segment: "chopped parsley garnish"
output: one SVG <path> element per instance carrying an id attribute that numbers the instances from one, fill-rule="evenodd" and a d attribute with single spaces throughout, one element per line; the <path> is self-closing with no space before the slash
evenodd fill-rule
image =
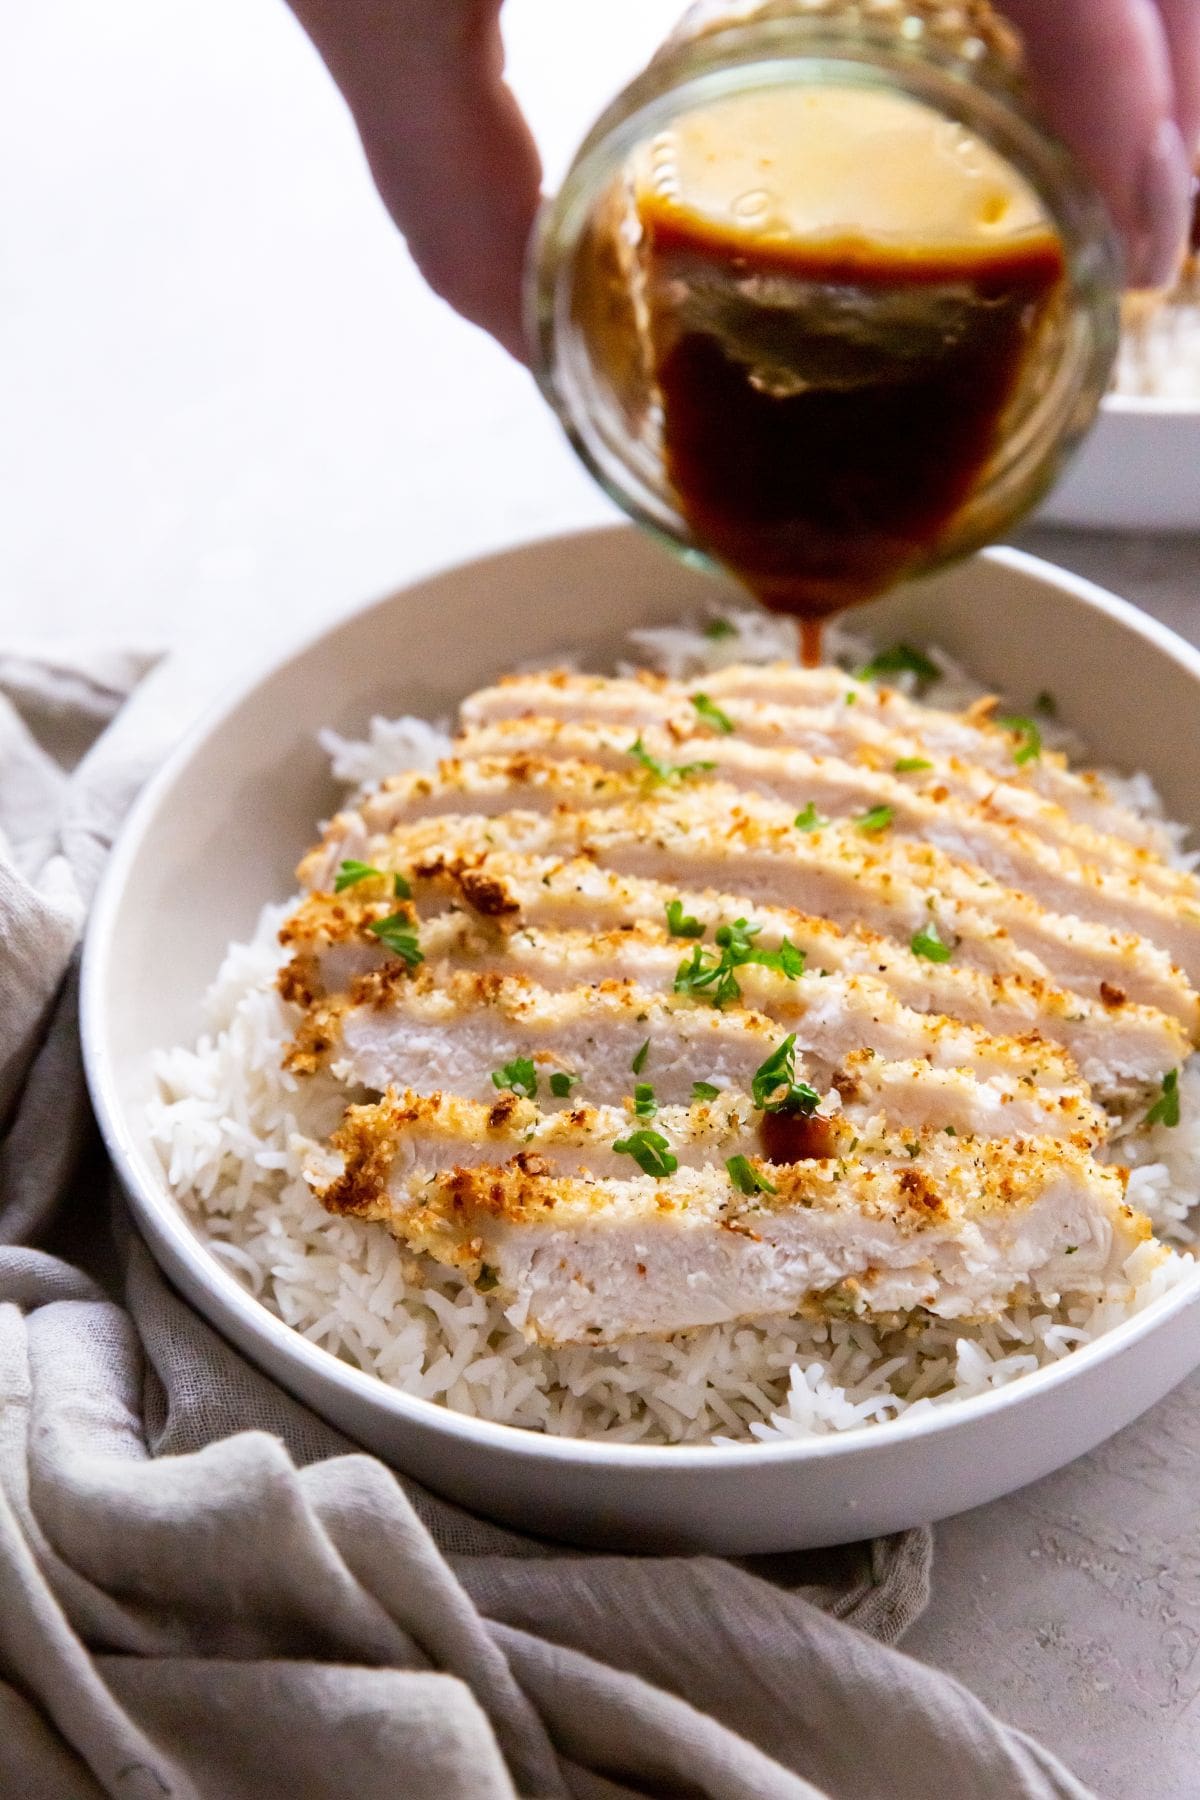
<path id="1" fill-rule="evenodd" d="M 931 761 L 922 757 L 916 756 L 897 759 L 894 765 L 894 772 L 899 774 L 929 770 L 933 765 Z"/>
<path id="2" fill-rule="evenodd" d="M 559 1098 L 564 1098 L 568 1097 L 573 1086 L 579 1083 L 581 1078 L 576 1074 L 563 1071 L 554 1071 L 549 1078 L 549 1084 L 552 1095 Z"/>
<path id="3" fill-rule="evenodd" d="M 614 1153 L 631 1155 L 643 1172 L 661 1180 L 673 1173 L 678 1167 L 678 1159 L 670 1150 L 668 1141 L 661 1133 L 644 1127 L 613 1143 Z"/>
<path id="4" fill-rule="evenodd" d="M 694 916 L 685 913 L 683 903 L 679 898 L 666 902 L 666 913 L 668 929 L 671 936 L 687 939 L 698 939 L 704 936 L 707 927 Z"/>
<path id="5" fill-rule="evenodd" d="M 1015 764 L 1020 766 L 1040 758 L 1042 751 L 1042 735 L 1036 722 L 1026 716 L 1014 715 L 997 720 L 1000 727 L 1014 734 L 1017 741 L 1014 747 L 1013 759 Z"/>
<path id="6" fill-rule="evenodd" d="M 492 1267 L 485 1263 L 481 1265 L 479 1273 L 475 1279 L 474 1284 L 476 1290 L 482 1293 L 490 1292 L 498 1286 L 499 1280 L 499 1273 Z"/>
<path id="7" fill-rule="evenodd" d="M 882 804 L 874 807 L 855 820 L 855 829 L 865 835 L 875 835 L 887 829 L 892 823 L 894 816 L 894 810 L 890 805 Z"/>
<path id="8" fill-rule="evenodd" d="M 714 933 L 716 943 L 738 965 L 750 963 L 771 969 L 794 979 L 804 972 L 805 956 L 790 941 L 784 940 L 775 952 L 755 946 L 752 940 L 761 933 L 762 926 L 750 925 L 746 919 L 740 918 L 732 923 L 720 925 Z"/>
<path id="9" fill-rule="evenodd" d="M 777 1189 L 761 1172 L 754 1167 L 744 1155 L 737 1155 L 726 1160 L 726 1167 L 730 1178 L 736 1188 L 745 1196 L 751 1196 L 757 1192 L 776 1193 Z"/>
<path id="10" fill-rule="evenodd" d="M 718 616 L 710 620 L 703 629 L 703 634 L 708 640 L 717 641 L 730 638 L 738 635 L 735 626 L 726 618 Z"/>
<path id="11" fill-rule="evenodd" d="M 749 965 L 764 967 L 793 980 L 804 972 L 805 954 L 785 939 L 776 951 L 754 945 L 753 941 L 763 929 L 742 918 L 731 923 L 718 926 L 715 933 L 716 952 L 710 952 L 697 945 L 677 970 L 674 986 L 676 992 L 711 1001 L 718 1008 L 740 999 L 741 989 L 734 972 L 737 968 Z"/>
<path id="12" fill-rule="evenodd" d="M 401 899 L 412 899 L 412 889 L 406 878 L 401 873 L 394 873 L 393 878 L 393 897 Z"/>
<path id="13" fill-rule="evenodd" d="M 1178 1069 L 1173 1069 L 1164 1076 L 1159 1099 L 1155 1102 L 1146 1115 L 1145 1123 L 1151 1125 L 1161 1125 L 1171 1128 L 1177 1127 L 1180 1122 L 1180 1107 L 1178 1087 Z"/>
<path id="14" fill-rule="evenodd" d="M 875 680 L 883 676 L 904 673 L 912 673 L 923 686 L 938 680 L 939 669 L 928 657 L 905 643 L 900 643 L 879 653 L 858 672 L 858 680 Z"/>
<path id="15" fill-rule="evenodd" d="M 339 894 L 364 880 L 380 876 L 382 871 L 363 862 L 351 859 L 341 863 L 336 874 L 334 886 L 334 894 Z"/>
<path id="16" fill-rule="evenodd" d="M 491 1073 L 491 1080 L 497 1089 L 507 1088 L 530 1099 L 536 1098 L 538 1083 L 537 1071 L 533 1062 L 530 1058 L 517 1058 Z"/>
<path id="17" fill-rule="evenodd" d="M 764 1111 L 776 1113 L 799 1112 L 810 1115 L 819 1104 L 820 1096 L 810 1085 L 795 1080 L 795 1033 L 786 1038 L 760 1066 L 753 1076 L 751 1089 L 754 1105 Z"/>
<path id="18" fill-rule="evenodd" d="M 385 946 L 391 953 L 403 959 L 411 970 L 425 960 L 410 919 L 406 914 L 398 913 L 370 924 L 369 929 Z"/>
<path id="19" fill-rule="evenodd" d="M 648 1037 L 635 1054 L 630 1065 L 631 1071 L 636 1074 L 641 1074 L 645 1066 L 650 1048 L 650 1040 Z"/>
<path id="20" fill-rule="evenodd" d="M 828 820 L 819 814 L 813 801 L 810 801 L 794 820 L 795 827 L 802 832 L 809 833 L 819 829 L 828 824 Z"/>
<path id="21" fill-rule="evenodd" d="M 692 1103 L 697 1103 L 714 1100 L 718 1097 L 721 1091 L 718 1087 L 710 1083 L 702 1081 L 694 1081 L 692 1089 Z"/>
<path id="22" fill-rule="evenodd" d="M 733 973 L 733 965 L 724 954 L 711 954 L 696 944 L 690 956 L 678 966 L 673 986 L 676 993 L 685 994 L 697 999 L 709 1000 L 715 1006 L 720 1008 L 741 998 L 741 989 Z"/>
<path id="23" fill-rule="evenodd" d="M 1065 1246 L 1064 1253 L 1066 1255 L 1072 1255 L 1078 1252 L 1079 1246 L 1074 1244 L 1069 1244 Z"/>
<path id="24" fill-rule="evenodd" d="M 1033 703 L 1033 709 L 1044 717 L 1053 719 L 1057 716 L 1058 708 L 1055 696 L 1049 690 L 1042 690 L 1036 697 Z"/>
<path id="25" fill-rule="evenodd" d="M 672 765 L 662 762 L 647 751 L 639 734 L 626 753 L 635 759 L 656 782 L 665 783 L 679 782 L 698 774 L 710 771 L 717 766 L 712 761 L 700 761 L 679 765 Z"/>
<path id="26" fill-rule="evenodd" d="M 913 954 L 935 963 L 943 964 L 951 960 L 954 948 L 940 937 L 936 923 L 932 921 L 928 926 L 913 935 L 910 945 Z"/>
<path id="27" fill-rule="evenodd" d="M 652 1085 L 645 1083 L 639 1083 L 635 1086 L 634 1095 L 634 1110 L 637 1117 L 643 1119 L 652 1119 L 656 1114 L 658 1109 L 654 1090 Z"/>
<path id="28" fill-rule="evenodd" d="M 698 692 L 690 697 L 691 703 L 701 720 L 723 735 L 734 732 L 734 724 L 727 714 L 718 707 L 706 693 Z"/>

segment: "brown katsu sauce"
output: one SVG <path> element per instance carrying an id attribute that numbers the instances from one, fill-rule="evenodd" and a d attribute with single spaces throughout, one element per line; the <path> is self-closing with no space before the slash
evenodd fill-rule
<path id="1" fill-rule="evenodd" d="M 809 1160 L 824 1160 L 836 1155 L 837 1136 L 836 1128 L 832 1122 L 815 1114 L 796 1112 L 764 1112 L 760 1122 L 760 1139 L 764 1157 L 770 1162 L 783 1165 Z"/>
<path id="2" fill-rule="evenodd" d="M 649 208 L 641 218 L 653 375 L 660 398 L 665 469 L 681 511 L 694 536 L 768 607 L 798 619 L 805 664 L 820 660 L 821 622 L 828 615 L 884 592 L 908 570 L 930 559 L 977 488 L 1003 434 L 1004 416 L 1065 270 L 1062 248 L 1049 230 L 967 251 L 905 252 L 861 242 L 759 242 L 683 210 Z"/>

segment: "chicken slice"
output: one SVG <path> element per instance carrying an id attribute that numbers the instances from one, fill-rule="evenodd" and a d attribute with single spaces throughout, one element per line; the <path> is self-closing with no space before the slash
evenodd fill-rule
<path id="1" fill-rule="evenodd" d="M 904 766 L 913 741 L 886 739 L 879 755 L 854 754 L 853 745 L 813 747 L 806 743 L 749 741 L 744 734 L 700 733 L 695 718 L 683 725 L 644 727 L 636 739 L 620 726 L 529 717 L 470 730 L 455 743 L 456 763 L 494 766 L 495 759 L 530 757 L 593 765 L 637 779 L 631 746 L 637 743 L 665 766 L 691 767 L 718 780 L 801 807 L 812 804 L 824 815 L 846 817 L 884 803 L 892 809 L 895 829 L 971 861 L 1010 884 L 1025 886 L 1045 902 L 1069 911 L 1073 890 L 1087 868 L 1127 878 L 1192 905 L 1200 914 L 1200 884 L 1192 873 L 1171 866 L 1147 847 L 1072 819 L 1061 806 L 953 760 L 937 767 L 919 755 L 917 770 Z M 404 776 L 383 785 L 398 792 L 411 785 Z M 423 816 L 428 807 L 410 805 L 402 817 Z M 455 810 L 455 788 L 448 789 L 446 810 Z"/>
<path id="2" fill-rule="evenodd" d="M 517 973 L 496 974 L 427 966 L 411 977 L 392 966 L 353 982 L 347 995 L 316 1004 L 298 1038 L 293 1067 L 302 1072 L 327 1055 L 337 1079 L 382 1091 L 391 1085 L 426 1093 L 443 1091 L 481 1100 L 493 1095 L 506 1070 L 523 1060 L 531 1062 L 542 1087 L 556 1071 L 577 1077 L 578 1092 L 594 1104 L 619 1104 L 640 1080 L 652 1086 L 658 1105 L 684 1104 L 697 1080 L 745 1092 L 788 1034 L 798 1041 L 802 1020 L 791 1033 L 763 1014 L 736 1005 L 720 1010 L 623 980 L 551 990 Z M 888 1060 L 868 1047 L 853 1048 L 836 1058 L 811 1053 L 795 1056 L 795 1079 L 857 1119 L 881 1110 L 894 1122 L 983 1135 L 1080 1135 L 1099 1143 L 1107 1124 L 1079 1078 L 1049 1045 L 1044 1058 L 979 1077 L 963 1066 L 934 1066 L 924 1057 Z"/>
<path id="3" fill-rule="evenodd" d="M 1200 895 L 1192 878 L 1164 869 L 1163 879 L 1183 886 L 1164 892 L 1138 876 L 1082 863 L 1071 853 L 1003 823 L 978 819 L 961 809 L 908 794 L 895 778 L 876 776 L 868 786 L 850 765 L 842 765 L 843 777 L 831 774 L 831 763 L 800 757 L 811 769 L 790 785 L 779 755 L 745 746 L 725 748 L 743 762 L 757 758 L 774 765 L 762 775 L 760 791 L 743 790 L 690 762 L 680 766 L 698 773 L 692 781 L 654 790 L 643 773 L 606 770 L 596 764 L 522 755 L 443 763 L 436 775 L 412 774 L 363 803 L 361 814 L 368 838 L 390 835 L 411 824 L 442 817 L 506 818 L 529 811 L 575 810 L 589 816 L 608 806 L 619 812 L 642 804 L 667 817 L 684 788 L 701 819 L 750 807 L 749 818 L 780 828 L 804 858 L 828 838 L 826 831 L 797 832 L 793 822 L 798 808 L 810 804 L 814 787 L 824 787 L 819 801 L 842 816 L 832 821 L 863 838 L 872 791 L 883 808 L 881 828 L 870 835 L 878 854 L 901 858 L 928 851 L 949 859 L 970 884 L 1013 888 L 1045 910 L 1143 936 L 1167 950 L 1194 979 L 1200 977 Z M 847 817 L 861 807 L 865 826 Z M 719 746 L 694 745 L 718 755 Z"/>
<path id="4" fill-rule="evenodd" d="M 891 1314 L 921 1308 L 950 1319 L 988 1319 L 1022 1298 L 1049 1307 L 1065 1294 L 1096 1295 L 1120 1288 L 1125 1260 L 1149 1235 L 1149 1224 L 1125 1205 L 1122 1172 L 1096 1164 L 1079 1145 L 1057 1141 L 967 1142 L 928 1131 L 895 1134 L 879 1123 L 836 1147 L 845 1154 L 777 1165 L 754 1153 L 745 1108 L 724 1102 L 662 1112 L 655 1124 L 675 1167 L 650 1143 L 653 1172 L 614 1173 L 614 1159 L 632 1171 L 633 1120 L 621 1111 L 581 1107 L 547 1120 L 520 1102 L 486 1106 L 404 1094 L 349 1111 L 329 1154 L 314 1156 L 309 1180 L 332 1212 L 384 1223 L 395 1235 L 497 1294 L 528 1338 L 552 1344 L 613 1342 L 643 1334 L 661 1335 L 737 1319 L 814 1310 Z M 729 1171 L 725 1157 L 746 1159 Z"/>
<path id="5" fill-rule="evenodd" d="M 862 924 L 905 944 L 934 924 L 959 961 L 989 974 L 1025 973 L 1102 998 L 1106 988 L 1173 1014 L 1191 1028 L 1196 1018 L 1196 992 L 1162 947 L 1139 935 L 1047 911 L 1027 896 L 972 870 L 933 848 L 893 839 L 887 831 L 869 840 L 851 826 L 799 832 L 785 807 L 711 786 L 593 812 L 511 813 L 489 819 L 457 814 L 400 828 L 388 835 L 345 837 L 336 820 L 325 843 L 301 865 L 302 875 L 320 885 L 339 856 L 352 855 L 419 872 L 472 862 L 498 849 L 537 854 L 588 855 L 614 872 L 698 887 L 732 887 L 749 904 L 787 905 L 848 925 Z M 1196 926 L 1179 918 L 1191 949 Z"/>
<path id="6" fill-rule="evenodd" d="M 1051 752 L 1015 765 L 1013 735 L 991 723 L 989 705 L 979 705 L 966 714 L 946 713 L 910 700 L 897 689 L 857 681 L 834 669 L 805 670 L 788 664 L 754 665 L 737 664 L 685 684 L 646 674 L 616 680 L 558 672 L 511 677 L 470 697 L 460 709 L 465 729 L 533 717 L 631 727 L 654 726 L 685 734 L 697 721 L 690 697 L 701 690 L 725 709 L 741 736 L 757 741 L 786 741 L 817 754 L 850 755 L 852 745 L 875 753 L 880 766 L 914 757 L 934 761 L 934 780 L 947 781 L 952 768 L 975 770 L 1004 784 L 1006 803 L 1013 788 L 1034 793 L 1062 808 L 1071 819 L 1160 853 L 1170 846 L 1160 825 L 1119 804 L 1101 778 L 1091 772 L 1069 770 L 1061 754 Z"/>
<path id="7" fill-rule="evenodd" d="M 760 945 L 771 951 L 790 941 L 805 955 L 808 975 L 825 971 L 877 987 L 903 1008 L 974 1024 L 991 1037 L 1022 1039 L 1033 1033 L 1066 1047 L 1087 1082 L 1106 1100 L 1155 1084 L 1190 1053 L 1189 1036 L 1176 1017 L 1132 1002 L 1116 989 L 1099 1002 L 1029 975 L 987 975 L 952 962 L 934 963 L 860 926 L 841 927 L 827 920 L 777 907 L 751 907 Z M 631 938 L 635 947 L 659 940 L 669 904 L 707 934 L 743 915 L 747 903 L 736 895 L 686 889 L 612 873 L 583 858 L 567 861 L 494 852 L 476 865 L 439 871 L 413 884 L 426 954 L 468 954 L 468 948 L 443 950 L 463 935 L 484 964 L 510 952 L 548 986 L 563 984 L 540 948 L 520 942 L 524 932 L 561 934 L 574 944 L 599 935 L 619 957 Z M 355 977 L 382 963 L 386 953 L 369 926 L 393 912 L 389 882 L 383 877 L 342 896 L 308 895 L 280 932 L 296 961 L 288 979 L 302 1000 L 346 988 Z M 588 980 L 619 973 L 605 962 L 605 942 L 592 947 Z M 670 938 L 680 960 L 695 940 Z M 961 1060 L 975 1067 L 973 1053 Z"/>
<path id="8" fill-rule="evenodd" d="M 797 974 L 749 963 L 734 967 L 725 978 L 737 985 L 745 1004 L 795 1034 L 800 1048 L 831 1068 L 860 1047 L 895 1060 L 923 1058 L 938 1067 L 965 1067 L 980 1075 L 1028 1075 L 1059 1086 L 1079 1084 L 1078 1070 L 1063 1049 L 1036 1035 L 1017 1038 L 994 1036 L 961 1020 L 905 1007 L 877 977 L 803 968 Z M 515 972 L 550 990 L 630 980 L 651 992 L 669 994 L 696 962 L 697 940 L 672 937 L 663 926 L 649 921 L 605 931 L 562 930 L 523 925 L 507 932 L 466 912 L 448 911 L 423 923 L 419 943 L 430 968 L 447 962 L 480 974 Z M 347 960 L 345 942 L 315 951 L 320 993 L 331 996 L 383 961 L 387 952 L 367 928 L 358 961 Z M 722 952 L 713 941 L 699 943 L 701 981 L 716 969 Z M 699 1000 L 715 1005 L 716 979 L 697 989 Z M 757 950 L 762 931 L 750 923 L 750 941 Z M 366 902 L 360 918 L 373 919 L 379 909 Z"/>

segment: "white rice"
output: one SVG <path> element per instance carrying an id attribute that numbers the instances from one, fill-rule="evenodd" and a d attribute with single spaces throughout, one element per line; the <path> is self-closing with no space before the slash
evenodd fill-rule
<path id="1" fill-rule="evenodd" d="M 266 907 L 253 942 L 232 946 L 206 1000 L 207 1033 L 193 1049 L 177 1048 L 160 1055 L 150 1123 L 169 1184 L 217 1257 L 273 1313 L 313 1342 L 386 1383 L 469 1414 L 559 1435 L 649 1443 L 812 1437 L 874 1424 L 995 1388 L 1060 1358 L 1136 1312 L 1195 1270 L 1191 1254 L 1142 1246 L 1126 1264 L 1127 1289 L 1112 1299 L 1039 1312 L 1016 1306 L 995 1323 L 969 1327 L 920 1317 L 893 1329 L 854 1318 L 737 1323 L 615 1346 L 548 1349 L 526 1343 L 495 1301 L 432 1261 L 401 1249 L 383 1228 L 332 1217 L 314 1200 L 301 1174 L 307 1150 L 334 1127 L 346 1095 L 327 1075 L 298 1080 L 280 1067 L 294 1021 L 272 986 L 281 954 L 274 934 L 292 902 Z M 1133 1167 L 1129 1196 L 1165 1238 L 1183 1246 L 1195 1241 L 1189 1218 L 1200 1190 L 1200 1071 L 1193 1062 L 1182 1072 L 1180 1127 L 1125 1132 L 1114 1153 Z M 698 627 L 632 633 L 640 663 L 690 676 L 734 660 L 769 660 L 794 648 L 779 621 L 751 611 L 730 615 L 734 635 L 710 639 Z M 338 778 L 358 789 L 404 767 L 430 768 L 447 744 L 445 729 L 421 720 L 374 720 L 360 743 L 322 734 Z M 946 656 L 932 651 L 942 676 L 924 697 L 935 704 L 962 707 L 980 688 Z M 870 646 L 835 628 L 829 650 L 849 670 L 868 660 Z M 1159 803 L 1147 776 L 1135 776 L 1123 789 L 1130 802 L 1158 817 Z M 1047 720 L 1046 741 L 1066 743 L 1066 733 Z"/>
<path id="2" fill-rule="evenodd" d="M 1197 290 L 1198 276 L 1194 273 L 1184 279 L 1175 293 L 1160 304 L 1138 295 L 1127 306 L 1113 383 L 1115 393 L 1136 398 L 1159 398 L 1200 404 L 1200 295 Z"/>

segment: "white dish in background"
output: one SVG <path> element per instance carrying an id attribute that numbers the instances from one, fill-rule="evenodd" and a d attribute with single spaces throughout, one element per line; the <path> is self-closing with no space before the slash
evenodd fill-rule
<path id="1" fill-rule="evenodd" d="M 897 1529 L 988 1501 L 1073 1459 L 1127 1423 L 1200 1363 L 1200 1273 L 1072 1356 L 996 1391 L 892 1423 L 809 1442 L 663 1447 L 556 1438 L 482 1421 L 403 1394 L 320 1350 L 257 1303 L 210 1251 L 169 1192 L 145 1123 L 153 1052 L 197 1036 L 201 997 L 231 940 L 250 934 L 263 901 L 290 893 L 295 863 L 338 797 L 315 729 L 360 734 L 372 713 L 445 715 L 464 694 L 518 663 L 571 650 L 596 665 L 617 654 L 631 625 L 672 623 L 714 594 L 712 582 L 626 526 L 547 541 L 444 572 L 363 610 L 278 660 L 270 671 L 199 725 L 142 794 L 115 849 L 92 915 L 83 965 L 83 1037 L 89 1080 L 106 1140 L 149 1246 L 179 1289 L 228 1338 L 283 1385 L 364 1445 L 462 1504 L 538 1532 L 609 1545 L 745 1553 L 820 1545 Z M 864 627 L 883 640 L 935 641 L 1018 702 L 1051 686 L 1064 716 L 1105 763 L 1151 771 L 1172 817 L 1200 823 L 1200 653 L 1100 589 L 1020 553 L 1003 549 L 863 610 Z"/>
<path id="2" fill-rule="evenodd" d="M 1106 397 L 1094 426 L 1037 515 L 1038 523 L 1088 529 L 1160 532 L 1200 532 L 1200 402 L 1119 394 Z"/>

